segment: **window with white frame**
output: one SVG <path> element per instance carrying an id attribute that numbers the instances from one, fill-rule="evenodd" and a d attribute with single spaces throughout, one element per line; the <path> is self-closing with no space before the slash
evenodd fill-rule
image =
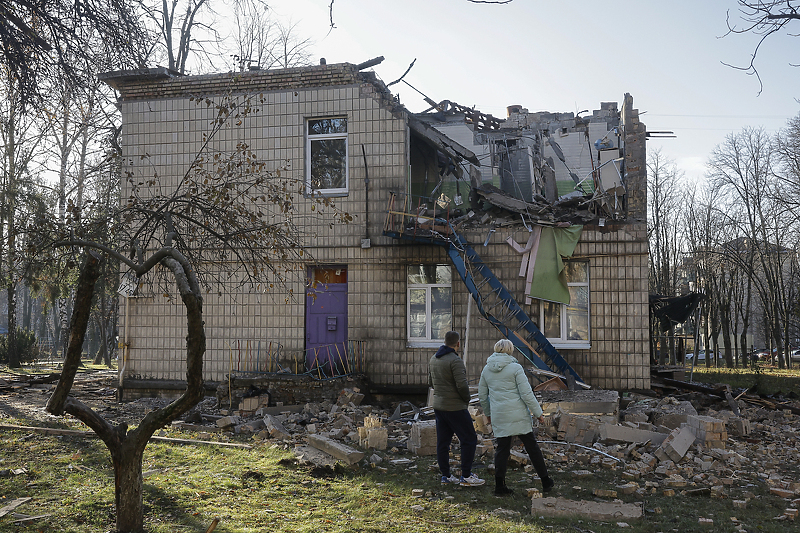
<path id="1" fill-rule="evenodd" d="M 407 270 L 407 300 L 408 340 L 410 346 L 421 347 L 435 347 L 442 344 L 445 334 L 452 329 L 452 304 L 451 271 L 449 265 L 408 265 Z"/>
<path id="2" fill-rule="evenodd" d="M 570 296 L 570 304 L 545 301 L 539 301 L 539 307 L 540 329 L 555 348 L 563 348 L 586 349 L 590 348 L 589 283 L 589 263 L 584 261 L 570 261 L 565 263 L 565 271 L 567 284 Z"/>
<path id="3" fill-rule="evenodd" d="M 332 118 L 318 118 L 308 119 L 306 123 L 306 188 L 308 194 L 329 196 L 348 195 L 348 158 L 347 117 L 334 117 Z"/>

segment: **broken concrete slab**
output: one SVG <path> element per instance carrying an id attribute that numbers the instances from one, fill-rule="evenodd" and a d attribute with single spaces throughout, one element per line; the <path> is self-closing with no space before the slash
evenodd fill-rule
<path id="1" fill-rule="evenodd" d="M 366 447 L 378 450 L 386 450 L 388 441 L 388 428 L 378 427 L 380 428 L 369 428 L 367 434 L 367 445 Z"/>
<path id="2" fill-rule="evenodd" d="M 32 497 L 24 497 L 22 498 L 17 498 L 13 500 L 9 503 L 1 508 L 0 509 L 0 517 L 2 517 L 9 513 L 18 507 L 26 503 L 32 499 Z"/>
<path id="3" fill-rule="evenodd" d="M 659 460 L 664 461 L 671 460 L 677 463 L 685 456 L 689 448 L 695 442 L 695 435 L 691 428 L 685 426 L 681 428 L 673 430 L 668 437 L 664 440 L 659 448 L 655 450 L 655 455 Z"/>
<path id="4" fill-rule="evenodd" d="M 328 467 L 332 467 L 336 464 L 337 459 L 331 455 L 315 448 L 311 446 L 298 446 L 293 448 L 293 452 L 300 462 L 307 462 L 317 466 Z"/>
<path id="5" fill-rule="evenodd" d="M 355 464 L 365 457 L 365 453 L 321 435 L 314 434 L 306 436 L 310 445 L 343 461 L 349 465 Z"/>
<path id="6" fill-rule="evenodd" d="M 581 390 L 567 391 L 542 391 L 536 393 L 545 415 L 563 412 L 574 414 L 585 414 L 598 416 L 605 415 L 613 417 L 609 422 L 616 422 L 619 414 L 619 392 L 612 390 Z"/>
<path id="7" fill-rule="evenodd" d="M 697 416 L 697 411 L 689 401 L 678 401 L 671 397 L 661 401 L 653 411 L 652 416 L 652 423 L 657 426 L 664 426 L 670 429 L 674 429 L 679 428 L 682 424 L 687 422 L 689 416 Z"/>
<path id="8" fill-rule="evenodd" d="M 563 441 L 587 445 L 591 445 L 597 437 L 600 426 L 600 422 L 590 417 L 578 415 L 570 413 L 562 413 L 559 419 L 558 435 Z"/>
<path id="9" fill-rule="evenodd" d="M 436 433 L 435 420 L 429 421 L 418 421 L 411 426 L 410 435 L 407 444 L 408 450 L 417 455 L 436 455 Z"/>
<path id="10" fill-rule="evenodd" d="M 531 514 L 536 516 L 559 517 L 577 516 L 589 519 L 603 521 L 634 520 L 642 517 L 642 506 L 637 504 L 630 504 L 609 502 L 579 501 L 556 497 L 532 498 L 531 509 Z"/>
<path id="11" fill-rule="evenodd" d="M 268 414 L 275 416 L 279 415 L 283 413 L 300 413 L 304 409 L 304 405 L 279 405 L 281 406 L 261 407 L 255 411 L 256 416 L 264 416 Z"/>
<path id="12" fill-rule="evenodd" d="M 612 424 L 604 424 L 599 427 L 599 441 L 606 443 L 644 443 L 649 442 L 659 445 L 667 438 L 667 434 Z"/>
<path id="13" fill-rule="evenodd" d="M 226 416 L 217 420 L 216 423 L 217 427 L 226 429 L 231 428 L 242 423 L 242 419 L 237 416 Z"/>
<path id="14" fill-rule="evenodd" d="M 271 437 L 278 439 L 287 439 L 291 438 L 291 434 L 287 430 L 276 417 L 270 414 L 266 414 L 263 418 L 263 421 Z"/>
<path id="15" fill-rule="evenodd" d="M 262 419 L 258 419 L 235 426 L 235 433 L 256 433 L 267 426 Z"/>

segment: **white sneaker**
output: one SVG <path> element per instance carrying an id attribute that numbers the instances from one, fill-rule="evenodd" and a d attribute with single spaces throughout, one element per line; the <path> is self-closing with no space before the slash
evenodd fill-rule
<path id="1" fill-rule="evenodd" d="M 441 484 L 445 485 L 446 484 L 459 484 L 460 480 L 457 476 L 452 475 L 449 477 L 442 476 L 441 479 Z"/>
<path id="2" fill-rule="evenodd" d="M 468 487 L 475 486 L 480 486 L 485 484 L 485 480 L 478 478 L 473 472 L 469 477 L 465 478 L 462 476 L 459 483 L 462 486 Z"/>

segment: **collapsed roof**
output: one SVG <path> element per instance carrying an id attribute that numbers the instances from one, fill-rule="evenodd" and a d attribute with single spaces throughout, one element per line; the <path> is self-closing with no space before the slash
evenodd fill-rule
<path id="1" fill-rule="evenodd" d="M 494 225 L 528 222 L 541 225 L 582 224 L 610 219 L 621 220 L 626 217 L 625 202 L 626 198 L 623 117 L 615 102 L 605 102 L 590 115 L 570 113 L 530 112 L 520 106 L 509 106 L 507 119 L 503 120 L 446 100 L 422 113 L 414 115 L 409 124 L 413 131 L 420 131 L 419 122 L 446 136 L 470 156 L 455 151 L 460 158 L 469 161 L 479 172 L 470 173 L 470 185 L 474 192 L 473 207 L 494 213 Z M 463 172 L 454 172 L 455 179 L 467 180 Z M 448 146 L 444 151 L 451 159 L 454 151 Z"/>

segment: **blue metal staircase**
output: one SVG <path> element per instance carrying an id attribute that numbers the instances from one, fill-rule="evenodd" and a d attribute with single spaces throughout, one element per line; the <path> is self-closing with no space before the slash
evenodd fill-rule
<path id="1" fill-rule="evenodd" d="M 552 345 L 510 293 L 464 238 L 458 234 L 443 212 L 432 216 L 422 216 L 406 212 L 408 206 L 398 206 L 394 193 L 389 204 L 387 219 L 383 234 L 394 238 L 429 244 L 435 244 L 446 247 L 451 261 L 477 305 L 479 312 L 507 338 L 533 365 L 542 370 L 558 372 L 565 376 L 569 376 L 582 383 L 582 379 Z"/>

